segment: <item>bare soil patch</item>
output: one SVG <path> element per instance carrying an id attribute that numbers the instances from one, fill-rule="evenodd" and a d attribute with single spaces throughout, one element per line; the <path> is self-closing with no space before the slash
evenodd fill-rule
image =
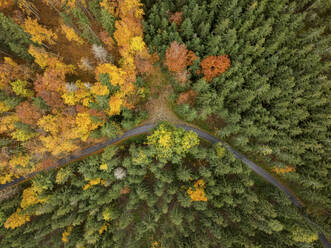
<path id="1" fill-rule="evenodd" d="M 154 66 L 154 71 L 149 75 L 144 78 L 150 85 L 151 96 L 149 100 L 145 105 L 145 109 L 149 112 L 149 116 L 148 120 L 144 121 L 142 125 L 150 123 L 156 123 L 161 121 L 165 121 L 170 122 L 176 124 L 183 124 L 184 122 L 182 121 L 175 115 L 170 107 L 170 103 L 169 96 L 173 93 L 173 89 L 166 75 L 164 74 L 159 66 Z"/>

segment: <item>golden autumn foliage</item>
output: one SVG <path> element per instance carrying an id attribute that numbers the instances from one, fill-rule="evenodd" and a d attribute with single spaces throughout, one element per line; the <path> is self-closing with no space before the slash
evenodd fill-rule
<path id="1" fill-rule="evenodd" d="M 295 170 L 295 168 L 290 166 L 286 166 L 285 168 L 273 168 L 273 171 L 278 174 L 285 174 L 290 172 L 294 172 Z"/>
<path id="2" fill-rule="evenodd" d="M 101 75 L 99 74 L 108 74 L 110 77 L 110 83 L 115 86 L 117 85 L 121 86 L 124 85 L 126 72 L 114 65 L 113 64 L 105 63 L 106 64 L 102 64 L 98 65 L 95 71 L 97 79 L 98 80 L 100 80 L 99 76 Z"/>
<path id="3" fill-rule="evenodd" d="M 87 112 L 81 112 L 76 115 L 73 115 L 69 113 L 65 114 L 49 115 L 44 116 L 38 120 L 38 126 L 50 134 L 39 136 L 40 140 L 43 145 L 43 151 L 51 152 L 54 156 L 64 153 L 70 152 L 78 148 L 77 138 L 85 142 L 89 136 L 90 132 L 94 130 L 103 124 L 103 121 L 96 122 L 91 119 L 91 115 Z"/>
<path id="4" fill-rule="evenodd" d="M 188 188 L 187 192 L 190 197 L 192 201 L 206 201 L 208 200 L 205 194 L 204 190 L 205 182 L 204 183 L 203 179 L 199 179 L 194 185 L 194 191 L 190 186 L 189 189 Z"/>
<path id="5" fill-rule="evenodd" d="M 31 55 L 35 58 L 35 62 L 43 69 L 48 65 L 48 61 L 49 57 L 45 50 L 41 48 L 37 48 L 37 47 L 31 45 L 28 50 Z"/>
<path id="6" fill-rule="evenodd" d="M 111 220 L 110 215 L 111 217 L 110 209 L 109 208 L 105 208 L 102 213 L 103 219 L 106 221 L 110 221 Z"/>
<path id="7" fill-rule="evenodd" d="M 11 7 L 12 6 L 16 3 L 15 2 L 14 0 L 1 0 L 0 3 L 0 10 Z"/>
<path id="8" fill-rule="evenodd" d="M 42 199 L 38 198 L 38 194 L 40 191 L 41 190 L 33 186 L 31 186 L 23 191 L 22 197 L 21 204 L 20 203 L 22 209 L 24 209 L 30 206 L 31 206 L 35 205 L 39 203 L 43 203 L 47 200 L 46 199 Z"/>
<path id="9" fill-rule="evenodd" d="M 174 154 L 181 154 L 186 152 L 193 147 L 199 144 L 199 139 L 196 133 L 192 132 L 193 131 L 187 132 L 182 131 L 184 130 L 178 129 L 174 129 L 170 126 L 164 125 L 166 124 L 161 124 L 152 134 L 147 137 L 147 144 L 155 147 L 156 151 L 157 151 L 157 155 L 160 159 L 169 158 L 173 157 Z"/>
<path id="10" fill-rule="evenodd" d="M 219 56 L 209 56 L 204 59 L 200 62 L 203 71 L 204 77 L 205 78 L 207 82 L 209 82 L 214 78 L 225 72 L 230 66 L 230 60 L 228 56 L 226 55 L 221 55 Z"/>
<path id="11" fill-rule="evenodd" d="M 92 121 L 90 113 L 85 112 L 81 112 L 74 116 L 70 115 L 46 115 L 41 118 L 38 122 L 38 126 L 51 134 L 47 135 L 42 135 L 39 137 L 44 149 L 43 151 L 48 151 L 56 156 L 62 153 L 67 153 L 72 151 L 78 148 L 77 139 L 84 141 L 86 141 L 90 134 L 90 132 L 94 130 L 104 123 L 101 121 L 96 122 Z"/>
<path id="12" fill-rule="evenodd" d="M 12 88 L 16 95 L 26 97 L 33 97 L 34 93 L 32 90 L 26 88 L 28 83 L 25 81 L 17 80 L 15 81 L 10 83 L 12 87 Z"/>
<path id="13" fill-rule="evenodd" d="M 18 208 L 15 213 L 8 217 L 4 224 L 4 227 L 7 229 L 12 228 L 10 229 L 14 229 L 17 227 L 24 225 L 25 223 L 30 221 L 30 216 L 26 214 L 22 213 L 22 209 Z"/>
<path id="14" fill-rule="evenodd" d="M 11 158 L 11 161 L 10 159 L 9 163 L 11 167 L 19 166 L 26 167 L 28 164 L 30 160 L 30 156 L 28 155 L 18 154 Z"/>
<path id="15" fill-rule="evenodd" d="M 99 82 L 95 83 L 91 88 L 91 93 L 95 95 L 109 95 L 109 91 L 107 86 L 104 85 Z"/>
<path id="16" fill-rule="evenodd" d="M 27 66 L 23 65 L 18 65 L 14 60 L 9 57 L 4 57 L 4 61 L 0 65 L 0 88 L 1 90 L 5 90 L 9 87 L 10 83 L 18 79 L 22 80 L 26 80 L 30 78 L 31 78 L 31 71 Z"/>
<path id="17" fill-rule="evenodd" d="M 109 104 L 110 109 L 108 113 L 111 116 L 116 115 L 120 113 L 120 109 L 123 104 L 123 98 L 121 93 L 118 93 L 110 97 Z"/>
<path id="18" fill-rule="evenodd" d="M 40 136 L 39 138 L 43 146 L 44 150 L 43 150 L 40 152 L 46 151 L 50 152 L 52 155 L 57 156 L 61 154 L 66 154 L 78 149 L 80 147 L 74 143 L 74 142 L 70 140 L 66 140 L 61 137 L 59 137 L 50 135 L 48 136 Z"/>
<path id="19" fill-rule="evenodd" d="M 86 190 L 92 186 L 97 185 L 101 183 L 102 183 L 102 182 L 101 178 L 95 178 L 97 179 L 93 179 L 89 180 L 89 182 L 83 186 L 83 190 L 85 191 Z"/>
<path id="20" fill-rule="evenodd" d="M 107 112 L 110 116 L 115 115 L 120 113 L 120 110 L 121 106 L 128 106 L 126 102 L 126 97 L 134 92 L 135 88 L 133 84 L 133 83 L 128 80 L 126 80 L 127 72 L 120 68 L 114 65 L 106 63 L 107 64 L 101 64 L 96 68 L 96 72 L 97 80 L 101 79 L 100 78 L 100 74 L 108 74 L 109 76 L 111 85 L 120 87 L 120 91 L 118 92 L 114 95 L 110 96 L 109 102 L 109 106 L 110 110 Z"/>
<path id="21" fill-rule="evenodd" d="M 9 171 L 6 171 L 6 169 L 3 169 L 2 173 L 0 175 L 0 184 L 6 184 L 8 182 L 12 181 L 12 180 L 14 176 L 13 172 Z M 2 167 L 1 165 L 0 168 Z"/>
<path id="22" fill-rule="evenodd" d="M 38 9 L 37 8 L 33 2 L 29 0 L 17 0 L 17 4 L 20 9 L 21 10 L 27 15 L 29 16 L 34 15 L 38 13 Z M 20 23 L 24 21 L 22 20 L 22 21 Z M 23 19 L 23 17 L 21 18 Z"/>
<path id="23" fill-rule="evenodd" d="M 53 31 L 49 30 L 38 23 L 37 19 L 31 19 L 29 16 L 25 21 L 23 25 L 23 30 L 31 35 L 31 40 L 36 43 L 41 45 L 43 42 L 47 42 L 49 44 L 55 44 L 55 40 L 57 39 L 57 36 Z"/>
<path id="24" fill-rule="evenodd" d="M 54 135 L 56 135 L 59 130 L 59 127 L 57 121 L 58 120 L 57 116 L 50 115 L 46 115 L 44 116 L 38 120 L 38 126 L 45 130 L 45 131 L 49 132 Z"/>
<path id="25" fill-rule="evenodd" d="M 106 223 L 102 226 L 101 227 L 98 232 L 100 235 L 105 231 L 108 229 L 109 223 Z"/>
<path id="26" fill-rule="evenodd" d="M 8 103 L 1 101 L 0 102 L 0 114 L 8 111 L 12 109 L 12 107 L 6 104 Z"/>
<path id="27" fill-rule="evenodd" d="M 68 226 L 66 230 L 62 233 L 62 241 L 63 243 L 67 243 L 68 241 L 68 237 L 69 237 L 72 230 L 72 226 Z"/>
<path id="28" fill-rule="evenodd" d="M 107 171 L 108 169 L 108 165 L 105 163 L 104 163 L 100 165 L 99 169 L 102 170 Z"/>
<path id="29" fill-rule="evenodd" d="M 67 93 L 67 92 L 61 95 L 61 96 L 63 99 L 65 104 L 70 105 L 76 105 L 79 101 L 80 100 L 76 98 L 74 92 L 71 92 Z"/>
<path id="30" fill-rule="evenodd" d="M 151 243 L 151 248 L 161 248 L 161 247 L 159 243 L 160 242 L 155 241 Z"/>
<path id="31" fill-rule="evenodd" d="M 131 15 L 138 19 L 142 18 L 142 17 L 144 13 L 141 7 L 144 5 L 139 1 L 141 0 L 122 0 L 124 1 L 119 1 L 119 6 L 120 16 L 126 16 Z"/>
<path id="32" fill-rule="evenodd" d="M 73 28 L 68 26 L 64 24 L 61 25 L 61 30 L 62 30 L 66 37 L 69 41 L 75 41 L 79 44 L 81 45 L 84 44 L 84 40 L 82 38 L 78 36 Z"/>
<path id="33" fill-rule="evenodd" d="M 78 79 L 75 83 L 69 84 L 71 85 L 66 84 L 66 92 L 61 96 L 63 99 L 65 104 L 70 105 L 72 106 L 77 104 L 80 103 L 84 106 L 88 107 L 90 102 L 93 102 L 91 93 L 89 89 L 90 87 L 88 83 L 84 83 L 79 80 Z M 87 85 L 89 86 L 87 88 L 86 84 Z"/>
<path id="34" fill-rule="evenodd" d="M 141 36 L 136 36 L 130 39 L 130 46 L 131 50 L 135 52 L 137 51 L 141 51 L 145 48 L 145 44 Z"/>
<path id="35" fill-rule="evenodd" d="M 144 58 L 149 55 L 145 44 L 143 40 L 143 30 L 141 20 L 143 14 L 142 3 L 138 0 L 108 1 L 105 0 L 100 3 L 100 6 L 106 9 L 111 14 L 116 17 L 115 25 L 116 29 L 114 33 L 114 41 L 105 34 L 101 34 L 101 38 L 106 44 L 108 49 L 111 50 L 116 42 L 120 56 L 119 67 L 112 64 L 104 64 L 98 65 L 95 71 L 97 80 L 100 81 L 99 76 L 102 74 L 109 74 L 110 82 L 113 86 L 120 86 L 120 92 L 118 92 L 109 98 L 109 107 L 108 116 L 116 115 L 120 113 L 121 106 L 132 108 L 134 105 L 127 99 L 132 99 L 136 89 L 133 83 L 136 81 L 137 69 L 136 70 L 135 58 L 138 56 Z"/>
<path id="36" fill-rule="evenodd" d="M 6 100 L 0 101 L 0 113 L 4 113 L 0 120 L 0 133 L 9 136 L 22 146 L 25 151 L 15 156 L 10 155 L 1 160 L 1 181 L 8 180 L 14 175 L 22 175 L 23 168 L 26 171 L 38 168 L 43 164 L 41 160 L 48 153 L 57 158 L 65 155 L 79 148 L 89 137 L 91 132 L 102 126 L 108 116 L 120 115 L 122 108 L 133 109 L 137 101 L 136 90 L 137 61 L 142 60 L 147 63 L 143 66 L 151 71 L 153 57 L 149 55 L 143 36 L 142 18 L 144 14 L 140 0 L 123 0 L 119 1 L 105 0 L 100 1 L 100 6 L 116 17 L 116 30 L 112 37 L 101 28 L 95 33 L 100 35 L 101 40 L 113 56 L 112 63 L 97 64 L 93 58 L 83 67 L 89 71 L 83 77 L 89 80 L 94 68 L 96 82 L 84 83 L 79 81 L 73 82 L 77 76 L 75 65 L 79 64 L 78 60 L 82 57 L 88 58 L 88 54 L 71 58 L 67 48 L 59 52 L 59 47 L 65 46 L 69 43 L 64 39 L 64 34 L 67 40 L 83 45 L 85 41 L 78 35 L 77 30 L 56 19 L 51 22 L 45 21 L 44 13 L 39 17 L 34 13 L 23 9 L 30 4 L 25 0 L 20 0 L 17 2 L 21 15 L 17 20 L 25 31 L 31 35 L 31 40 L 41 46 L 30 45 L 28 52 L 34 58 L 34 62 L 41 67 L 36 71 L 30 70 L 28 65 L 21 65 L 18 59 L 14 60 L 8 57 L 1 58 L 0 65 L 0 88 L 7 94 L 23 99 L 18 105 Z M 43 8 L 52 7 L 51 13 L 57 9 L 66 12 L 74 7 L 87 6 L 87 1 L 63 0 L 43 0 Z M 113 93 L 110 87 L 104 83 L 104 77 L 99 78 L 101 74 L 109 74 L 110 84 L 120 88 Z M 108 107 L 98 101 L 100 96 L 107 97 Z M 5 167 L 9 177 L 2 176 Z M 11 172 L 12 167 L 22 169 Z M 13 125 L 17 122 L 21 122 L 22 126 Z M 29 158 L 23 154 L 29 154 L 33 160 Z M 95 22 L 90 28 L 95 29 Z M 80 69 L 77 73 L 81 73 Z M 91 108 L 95 106 L 99 108 Z"/>
<path id="37" fill-rule="evenodd" d="M 76 117 L 76 123 L 77 127 L 75 130 L 77 134 L 77 136 L 81 138 L 82 141 L 86 141 L 91 131 L 95 130 L 97 128 L 102 124 L 101 122 L 97 123 L 92 121 L 90 115 L 87 113 L 78 113 Z"/>
<path id="38" fill-rule="evenodd" d="M 118 3 L 119 2 L 115 1 L 103 0 L 100 2 L 100 6 L 108 11 L 111 15 L 116 16 L 117 16 L 116 12 L 115 11 L 116 7 L 117 9 Z"/>
<path id="39" fill-rule="evenodd" d="M 12 138 L 16 139 L 18 141 L 23 141 L 23 142 L 28 140 L 34 137 L 35 135 L 35 133 L 28 132 L 28 131 L 20 129 L 16 129 L 15 131 L 10 134 Z"/>
<path id="40" fill-rule="evenodd" d="M 76 68 L 72 65 L 67 65 L 62 62 L 59 58 L 52 56 L 51 56 L 47 53 L 45 49 L 41 48 L 38 48 L 32 45 L 31 44 L 28 51 L 34 58 L 36 63 L 44 70 L 47 66 L 48 67 L 64 74 L 69 73 L 74 73 Z"/>
<path id="41" fill-rule="evenodd" d="M 19 119 L 17 115 L 13 113 L 12 114 L 4 116 L 0 118 L 0 134 L 5 132 L 14 130 L 15 128 L 14 123 L 18 121 L 19 121 Z"/>

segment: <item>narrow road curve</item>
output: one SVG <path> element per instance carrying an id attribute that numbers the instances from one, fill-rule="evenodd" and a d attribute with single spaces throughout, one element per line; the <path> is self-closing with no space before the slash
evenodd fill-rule
<path id="1" fill-rule="evenodd" d="M 174 125 L 179 128 L 183 128 L 188 131 L 192 131 L 196 133 L 199 137 L 208 141 L 214 144 L 221 142 L 225 148 L 249 167 L 256 173 L 283 192 L 287 195 L 292 203 L 301 210 L 303 210 L 304 206 L 298 198 L 293 194 L 289 190 L 266 171 L 247 158 L 247 157 L 239 152 L 223 141 L 197 128 L 181 124 Z M 147 133 L 158 124 L 148 124 L 130 130 L 126 132 L 122 135 L 113 139 L 100 143 L 82 150 L 76 155 L 70 155 L 57 161 L 55 165 L 44 170 L 45 171 L 55 168 L 61 167 L 67 164 L 85 157 L 89 155 L 104 149 L 107 146 L 124 140 L 130 137 L 142 134 Z M 0 190 L 2 190 L 13 185 L 20 183 L 29 179 L 35 176 L 39 172 L 35 172 L 23 177 L 18 178 L 13 181 L 9 183 L 0 185 Z M 319 234 L 319 239 L 322 244 L 324 248 L 330 248 L 331 246 L 324 234 L 321 231 Z M 308 222 L 316 227 L 319 227 L 302 211 L 300 211 Z"/>

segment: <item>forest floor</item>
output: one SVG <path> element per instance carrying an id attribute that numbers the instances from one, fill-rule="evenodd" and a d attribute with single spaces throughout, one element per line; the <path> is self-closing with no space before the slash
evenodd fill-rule
<path id="1" fill-rule="evenodd" d="M 148 101 L 145 105 L 145 109 L 149 112 L 149 118 L 142 123 L 142 125 L 149 123 L 156 123 L 162 121 L 166 121 L 175 124 L 184 124 L 184 122 L 178 118 L 171 108 L 171 105 L 169 97 L 173 93 L 173 89 L 167 77 L 161 70 L 160 66 L 155 66 L 154 69 L 155 69 L 150 75 L 146 77 L 146 79 L 150 86 L 150 97 Z"/>
<path id="2" fill-rule="evenodd" d="M 69 41 L 61 30 L 61 26 L 62 22 L 58 14 L 55 10 L 48 6 L 41 0 L 36 0 L 36 6 L 38 6 L 40 20 L 39 18 L 38 22 L 54 32 L 57 36 L 56 43 L 50 46 L 49 50 L 56 55 L 61 57 L 66 64 L 71 64 L 76 66 L 76 72 L 80 79 L 84 82 L 91 82 L 95 81 L 95 76 L 93 72 L 88 72 L 79 68 L 80 63 L 82 58 L 88 58 L 91 64 L 95 65 L 97 62 L 94 57 L 91 47 L 88 42 L 85 41 L 84 44 L 79 44 L 76 42 Z M 95 30 L 98 31 L 96 27 Z"/>
<path id="3" fill-rule="evenodd" d="M 0 203 L 8 199 L 13 196 L 17 193 L 19 192 L 19 186 L 15 186 L 2 190 L 0 190 Z"/>

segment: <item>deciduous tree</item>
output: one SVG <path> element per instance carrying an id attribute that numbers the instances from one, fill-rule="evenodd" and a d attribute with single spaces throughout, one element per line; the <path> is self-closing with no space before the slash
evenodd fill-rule
<path id="1" fill-rule="evenodd" d="M 39 112 L 37 107 L 29 102 L 27 101 L 25 101 L 21 103 L 16 107 L 16 111 L 17 115 L 21 122 L 28 124 L 32 126 L 36 126 L 37 122 L 41 117 L 41 113 Z"/>
<path id="2" fill-rule="evenodd" d="M 51 45 L 54 44 L 57 38 L 57 36 L 53 31 L 49 30 L 38 23 L 37 19 L 33 19 L 29 17 L 28 16 L 23 25 L 23 27 L 24 31 L 28 33 L 32 36 L 31 39 L 34 42 L 41 45 L 44 42 L 46 42 Z"/>
<path id="3" fill-rule="evenodd" d="M 201 61 L 201 65 L 203 72 L 205 78 L 207 82 L 210 82 L 213 78 L 218 76 L 226 71 L 230 66 L 230 60 L 228 56 L 226 55 L 222 55 L 218 56 L 209 56 L 205 58 Z"/>

